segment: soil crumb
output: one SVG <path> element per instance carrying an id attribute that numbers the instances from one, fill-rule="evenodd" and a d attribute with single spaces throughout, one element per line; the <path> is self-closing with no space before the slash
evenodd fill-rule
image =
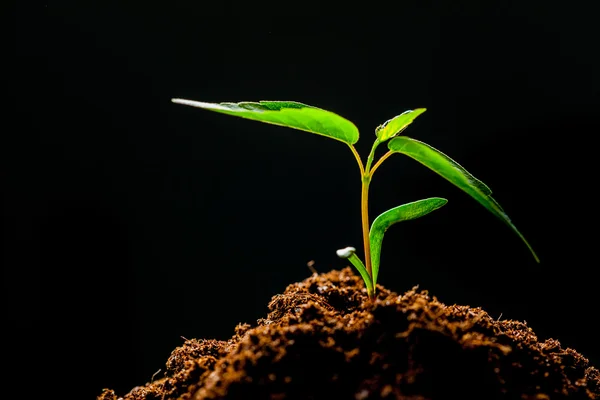
<path id="1" fill-rule="evenodd" d="M 446 305 L 416 287 L 400 296 L 378 285 L 376 301 L 368 301 L 362 280 L 349 268 L 311 276 L 305 280 L 288 286 L 283 294 L 275 295 L 269 304 L 269 314 L 254 325 L 239 324 L 230 340 L 224 341 L 201 339 L 188 339 L 170 355 L 163 373 L 152 381 L 123 394 L 107 389 L 102 390 L 96 400 L 312 399 L 346 399 L 357 400 L 380 399 L 418 400 L 459 399 L 579 400 L 600 399 L 600 372 L 575 350 L 562 348 L 557 340 L 540 341 L 524 322 L 492 319 L 483 309 L 457 305 Z"/>

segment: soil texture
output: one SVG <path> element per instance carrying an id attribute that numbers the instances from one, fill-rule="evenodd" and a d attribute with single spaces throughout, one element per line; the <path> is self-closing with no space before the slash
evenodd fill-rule
<path id="1" fill-rule="evenodd" d="M 96 399 L 101 400 L 309 399 L 346 399 L 357 400 L 380 399 L 421 400 L 460 399 L 579 400 L 600 399 L 600 372 L 575 350 L 562 348 L 556 339 L 541 341 L 524 322 L 492 319 L 483 309 L 457 305 L 446 305 L 416 287 L 400 296 L 378 285 L 376 300 L 368 301 L 362 280 L 349 268 L 311 276 L 305 280 L 288 286 L 284 293 L 272 297 L 266 318 L 258 320 L 255 325 L 239 324 L 230 340 L 189 339 L 172 352 L 161 375 L 125 394 L 117 393 L 110 389 L 103 389 Z"/>

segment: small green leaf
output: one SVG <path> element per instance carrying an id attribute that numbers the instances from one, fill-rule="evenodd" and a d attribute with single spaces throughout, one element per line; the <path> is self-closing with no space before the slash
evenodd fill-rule
<path id="1" fill-rule="evenodd" d="M 387 121 L 381 125 L 376 129 L 376 135 L 380 142 L 384 142 L 400 133 L 402 131 L 416 119 L 421 114 L 426 111 L 425 107 L 413 110 L 408 110 L 401 114 Z"/>
<path id="2" fill-rule="evenodd" d="M 491 196 L 491 190 L 482 182 L 477 179 L 456 162 L 446 155 L 438 150 L 427 144 L 405 136 L 401 136 L 393 139 L 387 144 L 391 151 L 404 154 L 414 159 L 440 175 L 464 191 L 471 196 L 510 227 L 521 239 L 528 248 L 537 262 L 539 262 L 537 255 L 524 237 L 517 229 L 508 216 L 501 207 Z"/>
<path id="3" fill-rule="evenodd" d="M 449 201 L 443 198 L 434 197 L 405 204 L 391 209 L 378 216 L 372 223 L 369 235 L 370 240 L 373 280 L 373 287 L 376 286 L 380 261 L 381 247 L 384 234 L 389 227 L 398 222 L 415 219 L 423 216 L 441 207 Z"/>
<path id="4" fill-rule="evenodd" d="M 332 112 L 297 102 L 287 101 L 267 101 L 231 103 L 210 103 L 181 99 L 171 99 L 175 103 L 182 104 L 257 121 L 301 130 L 329 137 L 351 145 L 357 142 L 359 138 L 359 132 L 356 126 L 350 121 Z"/>
<path id="5" fill-rule="evenodd" d="M 371 298 L 374 292 L 374 285 L 372 280 L 366 268 L 360 259 L 355 253 L 356 249 L 352 247 L 348 247 L 341 249 L 337 250 L 337 254 L 339 258 L 347 259 L 353 264 L 360 274 L 365 284 L 369 298 Z"/>

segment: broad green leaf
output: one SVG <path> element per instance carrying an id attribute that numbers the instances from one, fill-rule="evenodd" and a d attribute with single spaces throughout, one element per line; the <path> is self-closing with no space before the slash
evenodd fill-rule
<path id="1" fill-rule="evenodd" d="M 394 152 L 402 153 L 414 159 L 440 175 L 464 191 L 471 196 L 510 227 L 521 239 L 528 248 L 537 262 L 539 262 L 539 258 L 522 234 L 521 234 L 501 207 L 491 196 L 492 192 L 485 184 L 477 179 L 456 162 L 446 155 L 438 150 L 427 144 L 405 136 L 400 136 L 391 140 L 388 144 L 389 149 Z"/>
<path id="2" fill-rule="evenodd" d="M 441 207 L 449 201 L 443 198 L 434 197 L 405 204 L 391 209 L 383 213 L 376 218 L 371 225 L 369 236 L 370 240 L 373 280 L 373 286 L 376 286 L 380 261 L 381 247 L 384 234 L 389 227 L 398 222 L 415 219 L 423 216 Z"/>
<path id="3" fill-rule="evenodd" d="M 171 99 L 175 103 L 182 104 L 262 122 L 301 130 L 329 137 L 351 145 L 357 142 L 359 138 L 359 132 L 356 126 L 350 121 L 332 112 L 297 102 L 289 101 L 271 101 L 228 103 L 210 103 L 181 99 Z"/>
<path id="4" fill-rule="evenodd" d="M 401 114 L 387 121 L 381 125 L 376 129 L 376 135 L 381 142 L 387 141 L 398 134 L 402 131 L 416 119 L 421 114 L 426 111 L 425 107 L 413 110 L 408 110 Z"/>

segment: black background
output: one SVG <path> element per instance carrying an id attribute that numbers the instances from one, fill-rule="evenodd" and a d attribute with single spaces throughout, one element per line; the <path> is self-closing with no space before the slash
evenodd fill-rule
<path id="1" fill-rule="evenodd" d="M 411 159 L 392 156 L 375 175 L 371 190 L 371 217 L 402 203 L 432 196 L 448 197 L 448 205 L 423 219 L 398 225 L 387 231 L 379 283 L 400 293 L 418 284 L 444 302 L 481 306 L 495 318 L 526 320 L 542 340 L 552 336 L 600 364 L 600 352 L 592 323 L 598 323 L 597 278 L 596 140 L 600 126 L 598 31 L 593 11 L 571 2 L 568 8 L 546 2 L 444 2 L 402 1 L 384 8 L 359 4 L 328 12 L 323 5 L 299 4 L 111 1 L 51 2 L 41 7 L 20 5 L 15 11 L 17 69 L 4 79 L 17 112 L 9 113 L 4 138 L 16 139 L 3 146 L 4 268 L 5 318 L 15 336 L 9 347 L 23 346 L 28 357 L 19 362 L 35 375 L 55 378 L 53 384 L 78 398 L 94 398 L 105 386 L 123 392 L 148 381 L 185 337 L 228 339 L 237 323 L 264 317 L 270 297 L 311 274 L 306 262 L 314 259 L 318 272 L 346 266 L 334 251 L 349 244 L 361 249 L 359 172 L 349 149 L 341 143 L 314 135 L 170 103 L 173 96 L 201 101 L 294 100 L 331 110 L 353 121 L 362 132 L 357 148 L 364 159 L 369 151 L 377 125 L 409 108 L 429 108 L 405 133 L 447 153 L 493 189 L 494 196 L 537 251 L 542 261 L 538 266 L 515 234 L 464 193 Z M 67 365 L 76 365 L 74 382 L 67 381 Z"/>

